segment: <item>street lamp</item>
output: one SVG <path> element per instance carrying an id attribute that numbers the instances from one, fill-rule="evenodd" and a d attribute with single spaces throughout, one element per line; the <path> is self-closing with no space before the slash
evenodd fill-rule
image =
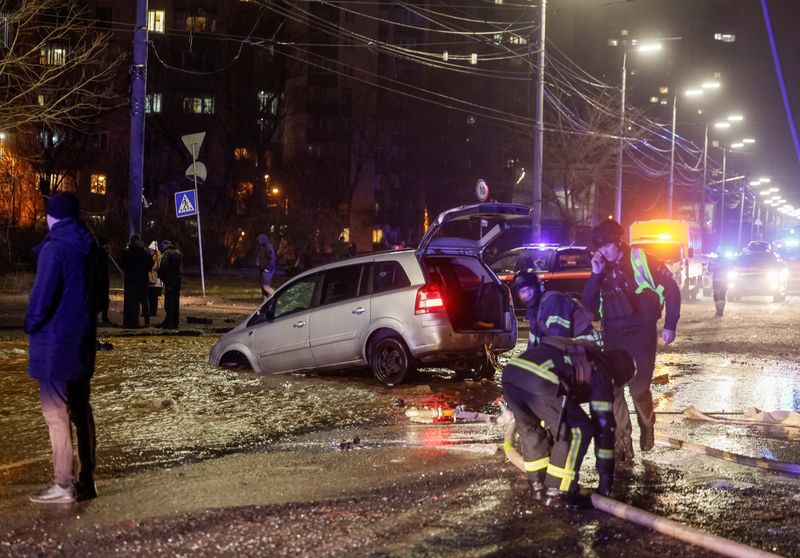
<path id="1" fill-rule="evenodd" d="M 707 123 L 705 127 L 704 138 L 703 161 L 703 173 L 702 188 L 700 194 L 699 222 L 701 230 L 705 230 L 705 205 L 707 185 L 708 138 L 709 123 Z M 727 129 L 731 127 L 731 122 L 739 122 L 743 120 L 743 116 L 737 114 L 729 115 L 725 121 L 721 121 L 714 123 L 714 128 L 722 130 Z M 723 176 L 722 187 L 724 193 L 725 177 L 726 149 L 723 148 Z"/>
<path id="2" fill-rule="evenodd" d="M 668 218 L 671 219 L 673 215 L 674 181 L 675 151 L 677 105 L 678 93 L 676 92 L 673 97 L 670 158 L 670 170 L 668 186 L 668 206 L 667 210 Z M 699 87 L 692 87 L 684 91 L 685 96 L 691 98 L 703 96 L 706 90 L 715 90 L 720 88 L 720 82 L 712 81 L 714 82 L 705 82 Z"/>
<path id="3" fill-rule="evenodd" d="M 631 48 L 623 48 L 623 56 L 621 72 L 621 99 L 620 122 L 619 143 L 617 167 L 617 187 L 615 193 L 615 219 L 621 223 L 622 219 L 622 195 L 623 173 L 623 159 L 624 147 L 625 125 L 626 85 L 627 71 L 627 55 L 629 50 L 636 52 L 647 53 L 661 50 L 662 46 L 661 43 L 647 43 L 638 45 Z"/>

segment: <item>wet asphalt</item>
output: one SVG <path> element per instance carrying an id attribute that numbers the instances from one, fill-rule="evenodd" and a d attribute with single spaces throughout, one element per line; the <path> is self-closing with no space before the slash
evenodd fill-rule
<path id="1" fill-rule="evenodd" d="M 640 556 L 646 553 L 673 556 L 705 556 L 705 551 L 598 512 L 548 507 L 529 491 L 523 477 L 497 451 L 504 428 L 490 424 L 412 424 L 403 413 L 408 407 L 465 404 L 479 411 L 498 414 L 491 403 L 499 393 L 496 382 L 459 382 L 446 370 L 423 370 L 412 384 L 390 389 L 381 387 L 364 371 L 321 375 L 269 376 L 210 368 L 206 358 L 217 333 L 248 312 L 248 304 L 196 304 L 183 314 L 214 317 L 214 324 L 186 325 L 181 335 L 166 335 L 159 330 L 102 329 L 102 339 L 113 344 L 113 350 L 99 352 L 92 396 L 98 428 L 98 499 L 68 506 L 34 506 L 26 496 L 50 480 L 49 449 L 34 384 L 25 374 L 27 340 L 13 324 L 14 309 L 1 313 L 9 324 L 0 333 L 0 556 L 158 556 L 195 555 L 224 556 Z M 706 412 L 739 413 L 749 407 L 771 410 L 800 410 L 800 367 L 796 355 L 800 298 L 779 305 L 758 298 L 730 304 L 724 318 L 714 318 L 709 299 L 684 306 L 676 344 L 660 349 L 653 391 L 659 412 L 657 432 L 750 457 L 800 463 L 800 429 L 688 421 L 678 413 L 690 404 Z M 731 463 L 685 450 L 658 447 L 618 474 L 613 496 L 620 501 L 750 546 L 785 556 L 800 556 L 800 479 Z M 580 482 L 590 489 L 596 480 L 591 453 L 585 461 Z"/>

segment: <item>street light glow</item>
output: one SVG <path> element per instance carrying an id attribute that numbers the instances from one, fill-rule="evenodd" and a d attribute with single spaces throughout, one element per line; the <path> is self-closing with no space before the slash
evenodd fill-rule
<path id="1" fill-rule="evenodd" d="M 716 122 L 714 125 L 715 128 L 720 129 L 727 129 L 731 127 L 731 124 L 728 122 Z"/>
<path id="2" fill-rule="evenodd" d="M 744 138 L 743 140 L 742 138 L 742 143 L 747 144 L 751 144 L 755 143 L 756 140 L 752 138 Z"/>
<path id="3" fill-rule="evenodd" d="M 704 89 L 719 89 L 721 85 L 720 82 L 705 82 L 700 86 Z"/>
<path id="4" fill-rule="evenodd" d="M 731 149 L 735 149 L 742 148 L 744 145 L 745 144 L 741 142 L 737 142 L 730 145 Z"/>
<path id="5" fill-rule="evenodd" d="M 761 197 L 762 196 L 766 196 L 770 194 L 769 190 L 764 190 L 760 192 Z"/>
<path id="6" fill-rule="evenodd" d="M 692 97 L 704 95 L 704 91 L 701 89 L 690 89 L 685 91 L 685 95 L 688 97 Z"/>
<path id="7" fill-rule="evenodd" d="M 776 192 L 780 191 L 780 188 L 776 187 L 770 187 L 768 191 L 773 193 Z"/>
<path id="8" fill-rule="evenodd" d="M 755 180 L 757 181 L 751 181 L 749 184 L 750 187 L 756 187 L 761 185 L 761 181 L 759 180 Z"/>
<path id="9" fill-rule="evenodd" d="M 639 52 L 649 52 L 658 51 L 662 49 L 662 43 L 647 43 L 649 44 L 644 44 L 637 47 L 636 50 Z"/>
<path id="10" fill-rule="evenodd" d="M 759 180 L 764 183 L 769 183 L 771 182 L 771 178 L 767 177 L 760 177 Z"/>
<path id="11" fill-rule="evenodd" d="M 731 115 L 727 117 L 727 120 L 731 122 L 738 122 L 743 121 L 744 117 L 742 115 L 736 114 L 735 115 Z"/>

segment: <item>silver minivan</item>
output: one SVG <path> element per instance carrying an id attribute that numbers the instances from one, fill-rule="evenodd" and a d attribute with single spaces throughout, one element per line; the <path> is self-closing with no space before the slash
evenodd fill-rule
<path id="1" fill-rule="evenodd" d="M 530 225 L 530 208 L 516 204 L 484 203 L 451 209 L 440 214 L 428 230 L 417 249 L 374 253 L 332 262 L 307 271 L 284 284 L 246 320 L 222 336 L 211 349 L 210 365 L 226 367 L 249 366 L 257 372 L 280 373 L 304 370 L 348 369 L 369 366 L 378 380 L 390 386 L 408 379 L 419 366 L 450 367 L 462 376 L 493 377 L 495 370 L 492 362 L 495 355 L 515 347 L 518 332 L 510 292 L 479 257 L 484 248 L 510 227 Z"/>

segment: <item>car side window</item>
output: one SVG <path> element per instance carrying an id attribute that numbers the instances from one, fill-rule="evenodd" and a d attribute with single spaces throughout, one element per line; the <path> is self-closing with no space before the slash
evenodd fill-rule
<path id="1" fill-rule="evenodd" d="M 395 261 L 382 261 L 373 263 L 373 283 L 372 288 L 373 294 L 384 292 L 400 288 L 409 287 L 411 283 L 401 264 Z"/>
<path id="2" fill-rule="evenodd" d="M 299 280 L 289 286 L 276 294 L 268 304 L 273 308 L 272 317 L 277 318 L 296 312 L 305 310 L 311 308 L 313 304 L 314 292 L 317 280 L 317 275 L 313 275 Z"/>
<path id="3" fill-rule="evenodd" d="M 506 256 L 502 257 L 491 266 L 494 271 L 499 274 L 507 274 L 514 273 L 516 270 L 515 265 L 518 259 L 517 254 L 513 254 Z"/>
<path id="4" fill-rule="evenodd" d="M 356 297 L 359 292 L 359 286 L 361 282 L 361 275 L 364 269 L 364 265 L 351 265 L 328 270 L 325 274 L 321 300 L 321 304 L 330 304 Z"/>

